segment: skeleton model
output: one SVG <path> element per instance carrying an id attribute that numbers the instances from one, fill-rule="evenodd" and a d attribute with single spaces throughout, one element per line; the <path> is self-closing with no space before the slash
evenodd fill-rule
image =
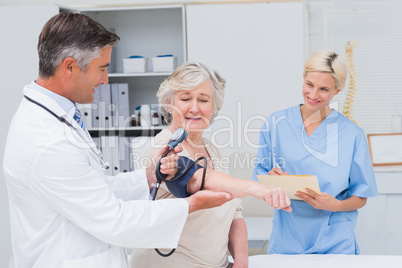
<path id="1" fill-rule="evenodd" d="M 355 68 L 355 64 L 353 58 L 353 49 L 357 47 L 358 43 L 356 41 L 350 42 L 350 40 L 346 46 L 346 58 L 349 70 L 349 85 L 343 109 L 343 113 L 347 118 L 351 120 L 355 123 L 357 124 L 353 117 L 353 104 L 357 90 L 357 83 L 356 79 L 357 77 Z"/>

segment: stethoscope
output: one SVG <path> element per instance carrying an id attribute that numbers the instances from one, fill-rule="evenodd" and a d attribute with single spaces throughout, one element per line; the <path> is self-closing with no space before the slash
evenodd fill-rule
<path id="1" fill-rule="evenodd" d="M 60 121 L 72 129 L 79 135 L 81 139 L 87 143 L 94 153 L 98 156 L 102 169 L 103 172 L 107 169 L 109 168 L 109 163 L 104 161 L 103 158 L 102 152 L 95 146 L 91 145 L 91 143 L 93 143 L 92 139 L 91 141 L 88 140 L 89 134 L 87 135 L 88 137 L 83 136 L 81 132 L 77 129 L 69 122 L 63 117 L 59 116 L 47 107 L 39 102 L 36 101 L 25 95 L 24 96 L 26 99 L 42 108 L 48 112 Z"/>

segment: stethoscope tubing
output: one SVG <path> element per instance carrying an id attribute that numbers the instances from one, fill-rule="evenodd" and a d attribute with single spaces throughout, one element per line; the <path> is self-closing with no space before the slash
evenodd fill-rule
<path id="1" fill-rule="evenodd" d="M 25 95 L 23 96 L 29 101 L 37 105 L 42 108 L 48 112 L 60 121 L 76 132 L 85 143 L 87 143 L 92 150 L 98 157 L 102 167 L 103 171 L 109 167 L 109 164 L 103 160 L 101 151 L 95 146 L 90 145 L 94 142 L 93 141 L 86 138 L 79 132 L 81 131 L 77 129 L 69 122 L 63 117 L 59 116 L 47 107 L 41 103 L 37 101 L 36 101 L 29 97 Z M 86 135 L 89 136 L 89 135 L 90 134 Z"/>

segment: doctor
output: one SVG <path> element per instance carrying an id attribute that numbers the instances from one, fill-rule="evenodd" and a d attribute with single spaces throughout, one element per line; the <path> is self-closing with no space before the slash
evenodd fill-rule
<path id="1" fill-rule="evenodd" d="M 12 241 L 15 267 L 81 267 L 112 268 L 128 267 L 127 255 L 123 247 L 170 248 L 176 247 L 184 224 L 189 212 L 221 205 L 230 199 L 230 194 L 201 191 L 188 198 L 156 201 L 149 201 L 149 185 L 154 182 L 153 167 L 112 177 L 104 175 L 104 164 L 99 153 L 76 112 L 75 103 L 92 103 L 95 87 L 108 82 L 107 67 L 110 61 L 112 47 L 119 41 L 119 37 L 85 15 L 63 12 L 48 20 L 39 37 L 38 49 L 39 55 L 39 78 L 24 88 L 24 96 L 10 126 L 3 163 L 9 198 Z M 160 171 L 171 176 L 177 172 L 176 168 L 177 154 L 165 157 Z M 158 159 L 166 149 L 166 145 L 152 156 Z"/>

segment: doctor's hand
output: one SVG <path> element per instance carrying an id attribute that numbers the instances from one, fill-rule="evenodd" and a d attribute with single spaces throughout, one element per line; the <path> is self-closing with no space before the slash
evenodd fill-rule
<path id="1" fill-rule="evenodd" d="M 324 192 L 321 193 L 321 195 L 312 190 L 308 188 L 306 188 L 306 192 L 296 191 L 298 192 L 294 195 L 301 199 L 313 206 L 314 208 L 319 209 L 335 212 L 336 211 L 338 211 L 339 203 L 340 201 L 329 194 Z"/>
<path id="2" fill-rule="evenodd" d="M 178 162 L 179 157 L 176 153 L 180 153 L 183 149 L 181 145 L 179 145 L 172 150 L 166 157 L 160 159 L 168 149 L 167 143 L 166 143 L 158 149 L 154 151 L 152 155 L 148 165 L 146 169 L 146 174 L 148 181 L 149 187 L 152 188 L 152 184 L 158 182 L 155 175 L 155 171 L 157 164 L 159 160 L 161 161 L 160 169 L 161 173 L 169 175 L 166 179 L 170 179 L 174 177 L 178 171 L 177 167 L 178 167 L 177 160 Z"/>
<path id="3" fill-rule="evenodd" d="M 188 201 L 189 205 L 189 213 L 193 212 L 198 210 L 211 208 L 220 206 L 227 202 L 228 201 L 232 200 L 232 196 L 228 193 L 220 192 L 214 192 L 207 190 L 203 190 L 197 192 L 189 197 L 185 198 Z"/>

